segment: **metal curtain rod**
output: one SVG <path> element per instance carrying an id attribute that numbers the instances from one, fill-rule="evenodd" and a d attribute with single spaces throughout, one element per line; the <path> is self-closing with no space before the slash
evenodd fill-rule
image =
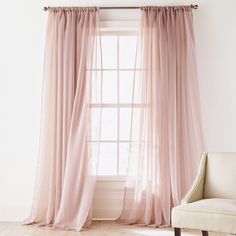
<path id="1" fill-rule="evenodd" d="M 130 7 L 126 6 L 128 7 L 99 7 L 99 9 L 103 10 L 118 9 L 139 9 L 142 7 L 134 6 L 128 6 Z M 193 9 L 198 9 L 198 5 L 194 5 L 192 4 L 189 6 Z M 53 7 L 47 6 L 49 7 L 44 7 L 43 10 L 46 11 L 50 9 L 51 8 Z"/>

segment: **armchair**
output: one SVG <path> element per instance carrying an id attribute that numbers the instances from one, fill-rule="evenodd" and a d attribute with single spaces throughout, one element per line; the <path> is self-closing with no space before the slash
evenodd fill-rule
<path id="1" fill-rule="evenodd" d="M 175 236 L 181 236 L 181 228 L 202 230 L 202 236 L 207 236 L 209 231 L 219 232 L 223 233 L 236 234 L 236 153 L 203 153 L 201 158 L 197 176 L 190 190 L 181 202 L 180 205 L 172 209 L 172 226 L 175 230 Z"/>

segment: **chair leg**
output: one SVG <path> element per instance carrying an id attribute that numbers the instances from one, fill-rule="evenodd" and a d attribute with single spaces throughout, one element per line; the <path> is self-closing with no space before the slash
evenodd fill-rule
<path id="1" fill-rule="evenodd" d="M 174 228 L 175 236 L 181 236 L 181 228 Z"/>
<path id="2" fill-rule="evenodd" d="M 208 236 L 208 231 L 202 231 L 202 236 Z"/>

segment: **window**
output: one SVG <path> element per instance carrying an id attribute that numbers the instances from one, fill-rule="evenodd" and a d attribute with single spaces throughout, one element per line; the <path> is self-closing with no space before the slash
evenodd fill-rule
<path id="1" fill-rule="evenodd" d="M 101 110 L 100 150 L 98 170 L 98 176 L 110 176 L 114 177 L 125 176 L 127 173 L 130 139 L 132 105 L 132 97 L 133 91 L 133 86 L 137 87 L 140 85 L 133 81 L 135 73 L 138 69 L 135 66 L 135 61 L 137 46 L 137 35 L 130 33 L 129 34 L 120 32 L 122 33 L 114 33 L 103 35 L 101 37 L 102 59 L 102 64 L 98 54 L 98 57 L 94 59 L 98 61 L 98 66 L 92 68 L 92 73 L 96 73 L 98 77 L 96 81 L 99 85 L 92 81 L 91 116 L 91 137 L 92 149 L 96 150 L 99 142 L 98 132 L 100 119 L 100 112 Z M 140 107 L 138 97 L 134 93 L 133 113 L 133 117 L 137 116 L 137 119 L 133 119 L 133 125 L 132 130 L 138 130 L 139 127 L 137 114 Z M 101 84 L 101 71 L 103 76 L 102 85 Z M 99 99 L 102 94 L 102 101 Z"/>

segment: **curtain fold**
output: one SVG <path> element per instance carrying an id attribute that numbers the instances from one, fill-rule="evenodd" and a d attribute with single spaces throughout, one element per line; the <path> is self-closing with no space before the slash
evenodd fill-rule
<path id="1" fill-rule="evenodd" d="M 128 176 L 125 190 L 123 211 L 117 222 L 128 224 L 135 224 L 157 226 L 170 226 L 171 208 L 178 204 L 190 186 L 195 175 L 196 167 L 201 153 L 204 149 L 204 142 L 201 123 L 200 103 L 196 67 L 195 48 L 191 7 L 180 6 L 178 7 L 143 7 L 141 11 L 141 77 L 136 76 L 135 81 L 140 80 L 141 87 L 140 92 L 140 130 L 138 136 L 131 130 Z"/>
<path id="2" fill-rule="evenodd" d="M 191 7 L 143 7 L 141 11 L 141 41 L 140 67 L 133 82 L 141 85 L 140 91 L 133 92 L 140 95 L 140 107 L 139 111 L 140 129 L 137 136 L 137 130 L 131 130 L 130 137 L 130 148 L 128 174 L 125 192 L 123 212 L 118 221 L 122 223 L 161 226 L 166 226 L 170 225 L 171 208 L 179 203 L 181 199 L 191 185 L 200 153 L 204 150 L 204 141 L 202 133 L 195 53 L 195 48 Z M 96 39 L 98 23 L 98 8 L 51 8 L 49 14 L 45 52 L 44 81 L 40 146 L 38 168 L 34 197 L 30 217 L 24 222 L 28 224 L 47 225 L 62 229 L 71 229 L 80 230 L 91 223 L 91 205 L 96 176 L 96 172 L 99 153 L 99 147 L 93 152 L 97 152 L 96 160 L 91 160 L 91 149 L 89 141 L 91 113 L 90 115 L 91 77 L 90 71 L 94 50 L 97 44 Z"/>
<path id="3" fill-rule="evenodd" d="M 46 38 L 43 95 L 40 146 L 37 176 L 35 187 L 35 192 L 30 217 L 24 222 L 30 224 L 34 223 L 40 225 L 51 225 L 57 228 L 79 230 L 90 223 L 91 219 L 90 209 L 92 200 L 94 185 L 96 177 L 92 172 L 92 167 L 91 157 L 89 154 L 88 134 L 90 118 L 90 74 L 88 68 L 91 68 L 93 52 L 96 38 L 98 21 L 98 8 L 51 8 L 49 14 Z"/>

